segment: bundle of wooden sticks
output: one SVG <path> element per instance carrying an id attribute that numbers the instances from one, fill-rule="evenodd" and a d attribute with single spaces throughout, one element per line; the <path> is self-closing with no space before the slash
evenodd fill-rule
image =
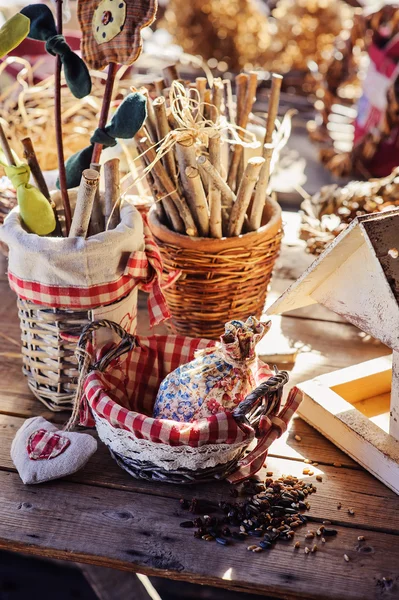
<path id="1" fill-rule="evenodd" d="M 235 77 L 236 103 L 234 107 L 230 80 L 214 79 L 211 90 L 207 86 L 207 78 L 197 77 L 195 83 L 186 82 L 180 79 L 174 65 L 163 70 L 164 77 L 154 81 L 153 90 L 140 89 L 147 97 L 148 118 L 146 124 L 134 137 L 161 220 L 176 232 L 194 237 L 210 237 L 237 236 L 243 233 L 257 230 L 261 225 L 269 181 L 271 161 L 274 147 L 273 134 L 277 115 L 282 78 L 279 74 L 272 77 L 272 86 L 263 147 L 258 156 L 252 157 L 244 164 L 244 147 L 254 140 L 247 128 L 255 99 L 258 80 L 257 72 L 241 73 Z M 228 165 L 223 159 L 228 151 Z"/>

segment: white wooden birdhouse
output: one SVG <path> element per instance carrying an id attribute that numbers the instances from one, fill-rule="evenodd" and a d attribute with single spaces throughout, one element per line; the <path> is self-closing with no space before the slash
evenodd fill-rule
<path id="1" fill-rule="evenodd" d="M 305 394 L 299 412 L 302 417 L 392 489 L 399 494 L 399 209 L 387 212 L 362 216 L 355 219 L 314 262 L 303 274 L 268 310 L 268 314 L 279 314 L 316 303 L 320 304 L 340 315 L 366 333 L 381 341 L 393 350 L 393 357 L 384 357 L 310 380 L 299 385 Z"/>

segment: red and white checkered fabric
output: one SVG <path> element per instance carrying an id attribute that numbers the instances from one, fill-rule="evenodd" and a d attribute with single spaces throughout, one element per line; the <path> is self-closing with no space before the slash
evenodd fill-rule
<path id="1" fill-rule="evenodd" d="M 49 431 L 45 429 L 38 429 L 31 434 L 27 443 L 27 449 L 30 460 L 49 460 L 56 457 L 64 452 L 71 442 L 68 438 L 52 431 Z"/>
<path id="2" fill-rule="evenodd" d="M 196 350 L 214 346 L 216 342 L 180 336 L 167 335 L 167 336 L 136 337 L 139 345 L 127 354 L 111 364 L 105 372 L 94 371 L 88 375 L 85 382 L 80 414 L 80 424 L 86 426 L 94 426 L 95 422 L 92 413 L 109 422 L 113 427 L 128 431 L 132 436 L 158 444 L 198 447 L 208 444 L 225 444 L 250 443 L 255 437 L 255 429 L 245 424 L 238 424 L 230 412 L 221 413 L 190 423 L 161 419 L 153 419 L 152 414 L 154 404 L 159 387 L 165 376 L 179 366 L 192 360 Z M 247 477 L 257 471 L 262 466 L 263 461 L 258 460 L 259 448 L 262 456 L 274 439 L 280 435 L 299 403 L 299 396 L 291 394 L 288 404 L 282 409 L 278 420 L 272 419 L 268 427 L 262 424 L 265 434 L 259 441 L 255 449 L 249 456 L 256 452 L 256 459 L 242 465 Z M 253 371 L 257 386 L 274 374 L 267 365 L 258 359 L 253 364 Z"/>
<path id="3" fill-rule="evenodd" d="M 256 446 L 249 454 L 238 463 L 238 469 L 231 475 L 227 478 L 230 483 L 238 483 L 258 472 L 262 467 L 267 456 L 270 445 L 286 431 L 288 424 L 299 406 L 303 398 L 303 392 L 294 386 L 290 391 L 286 403 L 277 415 L 273 417 L 262 417 L 259 427 L 262 433 Z"/>
<path id="4" fill-rule="evenodd" d="M 124 272 L 114 280 L 87 286 L 72 285 L 68 286 L 51 285 L 25 279 L 17 276 L 9 269 L 8 275 L 10 286 L 22 300 L 27 300 L 39 305 L 61 308 L 82 309 L 88 310 L 114 303 L 127 295 L 136 287 L 149 293 L 148 304 L 151 327 L 169 318 L 170 314 L 161 287 L 162 261 L 160 252 L 152 236 L 145 216 L 142 215 L 144 234 L 144 250 L 135 250 L 129 256 Z M 170 274 L 163 287 L 171 285 L 181 274 L 177 271 Z"/>

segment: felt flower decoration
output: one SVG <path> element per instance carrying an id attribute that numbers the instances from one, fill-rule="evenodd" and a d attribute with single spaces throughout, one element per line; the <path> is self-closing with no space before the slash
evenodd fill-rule
<path id="1" fill-rule="evenodd" d="M 0 30 L 0 58 L 1 58 L 13 50 L 28 36 L 30 27 L 30 22 L 28 18 L 20 13 L 18 13 L 6 21 Z"/>
<path id="2" fill-rule="evenodd" d="M 17 199 L 21 218 L 28 229 L 33 233 L 40 235 L 48 235 L 54 231 L 56 224 L 53 210 L 49 202 L 41 192 L 35 187 L 29 183 L 30 177 L 30 169 L 28 165 L 19 161 L 16 155 L 13 153 L 15 165 L 9 165 L 6 160 L 4 153 L 0 149 L 0 165 L 4 167 L 6 175 L 10 180 L 17 193 Z"/>
<path id="3" fill-rule="evenodd" d="M 117 145 L 117 138 L 126 139 L 131 139 L 142 126 L 146 118 L 146 99 L 141 93 L 134 93 L 127 96 L 121 103 L 115 112 L 107 126 L 103 129 L 97 128 L 90 139 L 91 145 L 76 153 L 69 158 L 66 162 L 66 166 L 67 188 L 73 188 L 79 185 L 83 170 L 89 168 L 91 162 L 94 144 L 98 143 L 105 147 L 111 147 Z"/>
<path id="4" fill-rule="evenodd" d="M 116 63 L 130 65 L 137 59 L 142 49 L 141 32 L 142 28 L 149 25 L 154 21 L 157 7 L 157 0 L 78 0 L 78 16 L 82 34 L 82 55 L 87 64 L 94 69 L 103 69 L 110 63 Z"/>
<path id="5" fill-rule="evenodd" d="M 24 7 L 20 12 L 30 19 L 30 30 L 28 36 L 29 38 L 45 42 L 46 51 L 54 56 L 59 55 L 64 69 L 64 73 L 66 82 L 73 95 L 77 98 L 83 98 L 91 92 L 91 78 L 87 67 L 84 62 L 70 47 L 67 43 L 64 36 L 57 34 L 57 31 L 54 16 L 50 9 L 45 4 L 35 4 Z"/>

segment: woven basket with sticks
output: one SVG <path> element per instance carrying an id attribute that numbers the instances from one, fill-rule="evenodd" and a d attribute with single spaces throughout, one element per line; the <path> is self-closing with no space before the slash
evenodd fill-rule
<path id="1" fill-rule="evenodd" d="M 235 79 L 236 104 L 232 99 L 231 81 L 214 79 L 209 90 L 205 78 L 198 77 L 194 84 L 179 79 L 175 66 L 164 69 L 164 80 L 154 82 L 156 98 L 152 101 L 148 93 L 148 121 L 135 138 L 155 200 L 155 205 L 149 220 L 150 227 L 161 250 L 165 272 L 180 271 L 180 277 L 166 292 L 167 303 L 172 314 L 171 327 L 175 333 L 215 338 L 222 333 L 224 323 L 233 318 L 245 318 L 252 314 L 260 318 L 273 267 L 279 251 L 282 234 L 281 212 L 276 202 L 270 198 L 269 179 L 282 147 L 286 142 L 290 131 L 290 115 L 286 115 L 281 123 L 276 119 L 282 76 L 273 74 L 269 106 L 262 142 L 258 141 L 248 128 L 257 90 L 257 72 L 241 73 Z M 248 158 L 247 149 L 256 150 L 255 155 Z"/>
<path id="2" fill-rule="evenodd" d="M 263 220 L 264 225 L 255 232 L 236 237 L 218 239 L 204 238 L 201 243 L 186 236 L 173 232 L 160 222 L 154 209 L 150 212 L 149 219 L 150 227 L 161 251 L 166 274 L 179 269 L 182 274 L 175 284 L 164 291 L 167 303 L 172 314 L 169 324 L 172 330 L 181 334 L 201 336 L 216 340 L 223 331 L 224 323 L 234 318 L 243 319 L 250 315 L 255 315 L 258 319 L 262 313 L 275 261 L 279 251 L 282 235 L 281 209 L 275 201 L 268 198 L 264 209 Z"/>

